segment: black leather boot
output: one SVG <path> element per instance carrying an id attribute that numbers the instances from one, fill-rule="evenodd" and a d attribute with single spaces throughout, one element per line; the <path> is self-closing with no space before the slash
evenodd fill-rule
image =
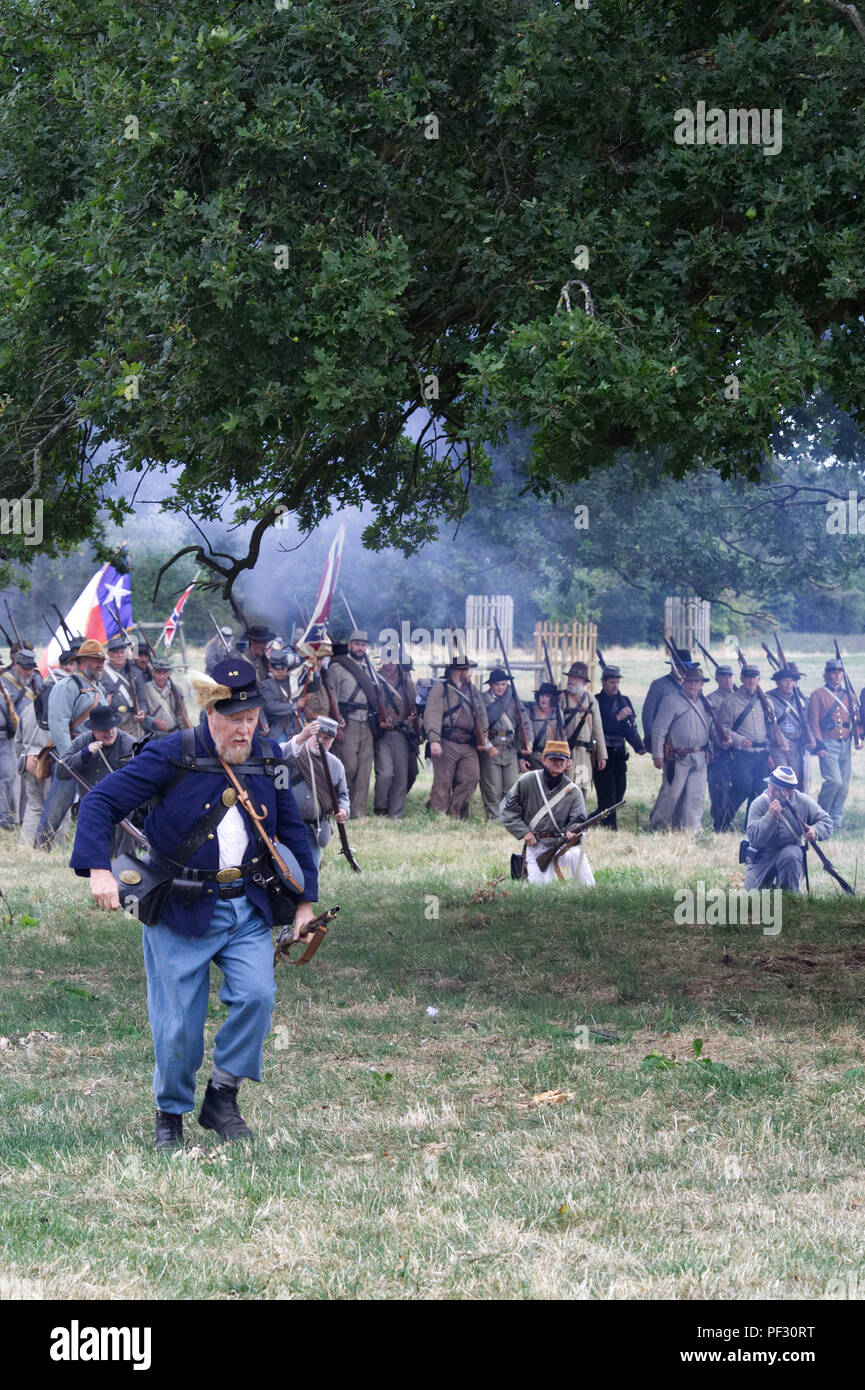
<path id="1" fill-rule="evenodd" d="M 183 1118 L 181 1114 L 163 1112 L 157 1109 L 156 1114 L 156 1139 L 155 1146 L 157 1150 L 170 1149 L 183 1146 Z"/>
<path id="2" fill-rule="evenodd" d="M 252 1138 L 252 1131 L 248 1128 L 239 1111 L 237 1101 L 238 1088 L 227 1086 L 214 1087 L 209 1081 L 197 1122 L 204 1128 L 216 1131 L 225 1140 L 233 1140 L 246 1137 Z"/>

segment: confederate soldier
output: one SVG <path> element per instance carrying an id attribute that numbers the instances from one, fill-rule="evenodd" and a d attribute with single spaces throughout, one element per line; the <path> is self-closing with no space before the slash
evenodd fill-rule
<path id="1" fill-rule="evenodd" d="M 0 829 L 16 829 L 19 823 L 18 808 L 20 788 L 13 745 L 19 723 L 19 715 L 15 706 L 15 697 L 18 693 L 8 678 L 18 669 L 16 665 L 19 653 L 15 651 L 10 653 L 13 657 L 13 662 L 7 673 L 0 677 Z"/>
<path id="2" fill-rule="evenodd" d="M 144 710 L 144 687 L 152 681 L 151 660 L 153 656 L 153 648 L 145 641 L 139 640 L 136 656 L 132 664 L 131 674 L 135 683 L 138 707 Z"/>
<path id="3" fill-rule="evenodd" d="M 801 842 L 803 833 L 796 822 L 796 817 L 805 824 L 804 838 L 810 841 L 824 840 L 832 834 L 832 817 L 813 798 L 796 789 L 798 781 L 795 771 L 791 767 L 781 766 L 774 769 L 767 779 L 767 790 L 753 801 L 747 819 L 747 832 L 749 843 L 745 886 L 746 890 L 775 887 L 799 894 L 804 877 L 804 852 Z"/>
<path id="4" fill-rule="evenodd" d="M 144 686 L 145 710 L 144 727 L 147 732 L 152 732 L 156 739 L 164 738 L 190 723 L 182 696 L 170 676 L 172 664 L 166 657 L 157 657 L 152 662 L 152 681 Z"/>
<path id="5" fill-rule="evenodd" d="M 732 816 L 730 810 L 730 799 L 733 769 L 733 754 L 732 741 L 726 746 L 720 745 L 716 738 L 711 747 L 707 773 L 711 812 L 714 830 L 719 833 L 732 830 Z M 713 710 L 720 723 L 723 704 L 734 690 L 734 678 L 732 666 L 718 664 L 715 669 L 716 689 L 704 697 Z"/>
<path id="6" fill-rule="evenodd" d="M 789 745 L 787 761 L 797 775 L 797 785 L 801 793 L 808 794 L 810 778 L 810 754 L 816 752 L 816 746 L 811 730 L 808 714 L 808 703 L 798 690 L 797 684 L 802 675 L 793 662 L 789 666 L 774 670 L 772 677 L 777 689 L 767 692 L 767 699 L 771 703 L 779 730 Z"/>
<path id="7" fill-rule="evenodd" d="M 601 718 L 606 755 L 605 765 L 599 761 L 594 774 L 598 811 L 617 804 L 625 798 L 627 782 L 627 742 L 639 756 L 648 753 L 636 727 L 633 705 L 620 691 L 621 672 L 619 667 L 607 664 L 602 676 L 602 690 L 596 699 Z M 605 828 L 617 829 L 616 811 L 599 824 Z"/>
<path id="8" fill-rule="evenodd" d="M 469 669 L 478 665 L 464 656 L 457 656 L 449 664 L 442 679 L 431 686 L 424 711 L 424 724 L 434 765 L 433 785 L 430 796 L 430 810 L 467 819 L 469 802 L 479 780 L 478 746 L 485 752 L 490 750 L 486 709 L 479 693 L 470 682 Z"/>
<path id="9" fill-rule="evenodd" d="M 211 675 L 214 667 L 232 650 L 233 634 L 232 629 L 226 625 L 219 629 L 221 638 L 215 632 L 206 645 L 204 652 L 204 664 L 206 674 Z"/>
<path id="10" fill-rule="evenodd" d="M 667 661 L 671 669 L 667 674 L 654 680 L 650 685 L 643 704 L 642 713 L 644 743 L 647 748 L 652 747 L 652 731 L 653 721 L 663 699 L 681 690 L 682 682 L 679 671 L 673 661 Z M 696 668 L 697 663 L 692 662 L 690 650 L 682 648 L 675 648 L 682 664 L 683 669 Z"/>
<path id="11" fill-rule="evenodd" d="M 288 658 L 285 651 L 271 650 L 268 659 L 268 677 L 259 684 L 264 702 L 264 710 L 269 728 L 270 737 L 281 743 L 290 738 L 298 721 L 294 702 L 292 698 L 288 670 Z"/>
<path id="12" fill-rule="evenodd" d="M 105 649 L 93 639 L 86 639 L 79 648 L 77 672 L 59 681 L 51 692 L 48 705 L 49 732 L 57 755 L 62 758 L 88 716 L 103 700 L 104 694 L 100 684 L 105 662 Z M 58 779 L 55 765 L 50 786 L 45 797 L 35 842 L 36 848 L 48 850 L 52 847 L 60 826 L 75 799 L 76 787 L 74 781 Z"/>
<path id="13" fill-rule="evenodd" d="M 37 778 L 37 755 L 50 741 L 50 733 L 40 725 L 37 715 L 36 701 L 43 684 L 37 671 L 35 654 L 22 649 L 18 654 L 10 673 L 22 686 L 25 692 L 16 708 L 20 716 L 15 745 L 15 752 L 22 785 L 20 842 L 29 849 L 33 848 L 46 792 L 50 784 L 50 778 Z"/>
<path id="14" fill-rule="evenodd" d="M 294 855 L 305 879 L 295 918 L 295 940 L 314 915 L 311 904 L 318 896 L 316 869 L 292 792 L 264 759 L 276 747 L 255 734 L 261 698 L 252 666 L 232 656 L 215 666 L 212 679 L 198 678 L 204 712 L 197 727 L 149 744 L 132 762 L 97 785 L 82 801 L 71 864 L 78 875 L 88 876 L 97 907 L 119 909 L 118 885 L 110 869 L 112 827 L 139 806 L 152 804 L 143 829 L 151 846 L 150 861 L 172 877 L 159 920 L 142 928 L 148 988 L 148 1007 L 155 1051 L 156 1148 L 170 1148 L 183 1143 L 182 1116 L 193 1108 L 197 1072 L 203 1059 L 211 961 L 223 971 L 222 998 L 230 1010 L 215 1039 L 212 1070 L 198 1122 L 228 1140 L 251 1134 L 236 1105 L 240 1079 L 260 1079 L 263 1044 L 271 1028 L 274 998 L 272 908 L 267 888 L 259 881 L 266 866 L 263 843 L 253 821 L 242 808 L 223 764 L 233 764 L 271 838 L 282 842 Z"/>
<path id="15" fill-rule="evenodd" d="M 374 743 L 373 725 L 377 712 L 377 691 L 364 657 L 369 644 L 366 632 L 354 630 L 349 637 L 347 653 L 334 656 L 330 661 L 327 678 L 345 725 L 342 742 L 337 749 L 337 754 L 344 764 L 351 802 L 351 818 L 366 817 L 370 778 L 373 763 Z"/>
<path id="16" fill-rule="evenodd" d="M 345 770 L 339 759 L 330 751 L 337 733 L 337 722 L 323 715 L 305 725 L 296 735 L 281 745 L 289 767 L 289 783 L 308 834 L 311 851 L 316 867 L 320 866 L 323 848 L 329 843 L 333 833 L 330 818 L 333 813 L 330 791 L 321 763 L 316 734 L 324 751 L 339 806 L 335 819 L 342 824 L 350 817 L 350 802 Z"/>
<path id="17" fill-rule="evenodd" d="M 78 774 L 91 788 L 120 767 L 124 767 L 133 758 L 135 739 L 120 728 L 122 717 L 118 710 L 109 705 L 99 705 L 90 714 L 84 731 L 74 739 L 64 755 L 62 763 L 57 765 L 57 779 L 75 781 L 69 769 Z M 118 827 L 115 831 L 112 854 L 135 854 L 137 846 L 135 841 Z"/>
<path id="18" fill-rule="evenodd" d="M 851 747 L 855 713 L 844 687 L 843 663 L 836 659 L 828 659 L 824 669 L 824 685 L 812 692 L 809 701 L 809 718 L 819 760 L 823 782 L 817 799 L 821 807 L 830 813 L 835 831 L 842 827 L 844 807 L 849 789 L 851 766 Z"/>
<path id="19" fill-rule="evenodd" d="M 409 674 L 411 662 L 404 666 L 388 661 L 380 664 L 379 675 L 385 706 L 394 722 L 393 727 L 380 733 L 374 749 L 375 780 L 373 806 L 375 815 L 399 818 L 403 817 L 406 797 L 417 775 L 418 736 L 417 731 L 417 712 L 415 708 L 415 685 Z"/>
<path id="20" fill-rule="evenodd" d="M 548 740 L 557 740 L 557 730 L 563 729 L 563 721 L 557 703 L 558 691 L 555 685 L 550 682 L 542 682 L 535 692 L 535 700 L 529 706 L 533 757 L 532 761 L 535 766 L 542 760 L 543 750 Z"/>
<path id="21" fill-rule="evenodd" d="M 58 666 L 63 674 L 68 675 L 74 674 L 78 669 L 78 650 L 74 651 L 71 648 L 62 650 L 59 654 L 58 659 Z"/>
<path id="22" fill-rule="evenodd" d="M 700 831 L 707 777 L 706 771 L 708 747 L 712 734 L 711 717 L 702 705 L 700 697 L 705 679 L 699 667 L 691 666 L 685 671 L 682 689 L 664 697 L 651 723 L 653 760 L 656 767 L 663 770 L 662 784 L 649 820 L 654 832 L 674 828 Z"/>
<path id="23" fill-rule="evenodd" d="M 107 660 L 100 681 L 107 703 L 121 715 L 119 726 L 123 732 L 134 738 L 140 738 L 145 713 L 144 706 L 140 703 L 131 661 L 127 659 L 127 638 L 119 633 L 107 642 Z"/>
<path id="24" fill-rule="evenodd" d="M 732 822 L 743 800 L 747 798 L 746 815 L 754 799 L 762 793 L 769 770 L 769 756 L 773 751 L 787 757 L 788 745 L 767 714 L 768 703 L 759 685 L 760 669 L 746 664 L 741 671 L 741 686 L 727 697 L 722 704 L 719 719 L 733 742 L 733 760 L 729 804 L 730 821 Z"/>
<path id="25" fill-rule="evenodd" d="M 555 871 L 558 878 L 563 878 L 562 868 L 569 870 L 572 878 L 588 887 L 594 887 L 595 880 L 581 841 L 578 850 L 579 824 L 587 819 L 584 796 L 581 789 L 564 774 L 571 758 L 567 741 L 549 740 L 542 752 L 542 769 L 523 772 L 500 803 L 499 819 L 510 833 L 525 843 L 526 875 L 530 883 L 551 882 Z M 565 833 L 575 842 L 543 871 L 537 865 L 537 857 L 552 846 Z"/>
<path id="26" fill-rule="evenodd" d="M 480 786 L 487 819 L 498 819 L 499 807 L 504 796 L 514 784 L 522 771 L 527 771 L 531 765 L 527 757 L 521 757 L 520 728 L 520 716 L 530 752 L 533 739 L 533 728 L 529 712 L 520 701 L 518 714 L 512 689 L 505 670 L 497 667 L 492 670 L 487 680 L 488 689 L 483 695 L 489 727 L 489 739 L 493 748 L 479 755 Z"/>
<path id="27" fill-rule="evenodd" d="M 28 736 L 38 724 L 35 713 L 35 703 L 44 685 L 43 679 L 36 669 L 36 659 L 34 653 L 23 644 L 15 643 L 10 651 L 12 662 L 0 679 L 8 699 L 2 700 L 5 712 L 8 716 L 10 703 L 17 720 L 15 743 L 12 749 L 14 780 L 11 795 L 16 824 L 22 819 L 24 812 L 23 796 L 24 790 L 23 774 L 24 770 L 23 747 L 21 740 L 25 737 L 21 727 L 26 726 Z M 8 786 L 0 786 L 0 811 L 4 810 L 9 792 Z M 0 737 L 0 753 L 5 741 Z M 0 711 L 1 720 L 4 711 Z"/>
<path id="28" fill-rule="evenodd" d="M 603 723 L 597 700 L 588 689 L 588 669 L 585 663 L 576 660 L 569 669 L 564 699 L 561 703 L 566 738 L 572 751 L 571 775 L 579 787 L 586 789 L 591 785 L 594 767 L 602 773 L 607 765 L 607 751 Z M 610 804 L 621 798 L 615 798 Z"/>
<path id="29" fill-rule="evenodd" d="M 345 721 L 339 713 L 338 706 L 330 688 L 324 662 L 328 656 L 345 655 L 348 650 L 347 644 L 337 643 L 320 643 L 317 648 L 302 644 L 298 650 L 304 657 L 304 668 L 299 675 L 296 702 L 296 714 L 301 722 L 316 718 L 320 714 L 336 719 L 339 730 L 345 729 Z"/>
<path id="30" fill-rule="evenodd" d="M 269 672 L 266 655 L 265 655 L 268 644 L 276 639 L 277 634 L 264 625 L 254 625 L 247 628 L 244 633 L 247 644 L 247 648 L 242 654 L 243 659 L 253 666 L 256 672 L 256 678 L 259 684 L 268 677 Z"/>

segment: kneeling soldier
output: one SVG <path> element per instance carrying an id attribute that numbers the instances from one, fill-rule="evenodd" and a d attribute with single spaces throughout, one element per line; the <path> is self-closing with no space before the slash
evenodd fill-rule
<path id="1" fill-rule="evenodd" d="M 798 778 L 791 767 L 781 766 L 773 770 L 767 780 L 767 791 L 753 800 L 747 819 L 747 833 L 749 843 L 745 889 L 776 887 L 799 894 L 804 876 L 804 853 L 802 837 L 809 841 L 824 840 L 832 834 L 832 817 L 811 797 L 797 790 Z"/>
<path id="2" fill-rule="evenodd" d="M 236 1103 L 240 1078 L 260 1079 L 263 1044 L 271 1028 L 274 991 L 271 900 L 263 882 L 269 866 L 254 822 L 240 806 L 225 764 L 243 781 L 271 839 L 279 839 L 294 854 L 305 880 L 294 921 L 294 940 L 300 939 L 318 893 L 317 875 L 306 832 L 275 747 L 255 733 L 262 699 L 250 664 L 234 656 L 216 665 L 212 679 L 203 674 L 190 677 L 204 710 L 198 726 L 150 743 L 136 758 L 88 792 L 81 805 L 71 865 L 79 876 L 88 876 L 97 907 L 119 910 L 118 884 L 110 869 L 113 826 L 137 807 L 152 803 L 143 829 L 150 844 L 150 862 L 165 872 L 171 883 L 158 922 L 142 927 L 149 1014 L 155 1049 L 156 1148 L 171 1148 L 183 1142 L 182 1115 L 193 1107 L 197 1071 L 203 1059 L 211 961 L 220 967 L 225 979 L 219 996 L 230 1010 L 215 1039 L 212 1070 L 198 1122 L 227 1140 L 250 1135 Z"/>
<path id="3" fill-rule="evenodd" d="M 587 819 L 583 792 L 564 774 L 570 760 L 570 749 L 566 741 L 548 740 L 542 755 L 543 769 L 526 772 L 520 776 L 503 799 L 499 808 L 499 820 L 515 838 L 524 840 L 526 848 L 526 872 L 529 883 L 551 882 L 555 872 L 559 878 L 563 877 L 562 868 L 568 869 L 573 879 L 588 887 L 594 887 L 595 881 L 581 841 L 578 848 L 579 824 Z M 543 871 L 537 866 L 537 857 L 558 841 L 564 833 L 574 839 L 574 847 L 568 849 Z"/>

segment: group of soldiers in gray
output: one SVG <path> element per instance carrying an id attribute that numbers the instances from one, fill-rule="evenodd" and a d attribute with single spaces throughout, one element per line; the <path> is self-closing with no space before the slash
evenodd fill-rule
<path id="1" fill-rule="evenodd" d="M 338 787 L 338 819 L 365 817 L 374 773 L 372 814 L 399 820 L 417 774 L 424 738 L 434 774 L 427 810 L 464 820 L 477 788 L 488 820 L 501 821 L 508 792 L 528 773 L 541 774 L 550 741 L 567 748 L 567 777 L 584 795 L 593 783 L 600 811 L 619 804 L 626 794 L 629 748 L 639 756 L 649 753 L 663 778 L 650 818 L 650 829 L 700 831 L 707 788 L 714 831 L 730 831 L 744 802 L 749 835 L 754 804 L 762 805 L 772 770 L 783 770 L 782 786 L 809 801 L 811 759 L 816 758 L 823 779 L 813 809 L 798 802 L 803 823 L 841 829 L 850 779 L 851 745 L 861 729 L 859 709 L 849 697 L 840 660 L 826 661 L 823 685 L 806 698 L 798 687 L 802 674 L 792 662 L 772 672 L 773 690 L 762 691 L 759 668 L 744 664 L 737 687 L 731 665 L 716 665 L 716 688 L 704 695 L 707 676 L 683 649 L 667 674 L 652 682 L 643 704 L 641 737 L 632 701 L 620 691 L 620 668 L 604 665 L 601 692 L 592 695 L 586 663 L 573 661 L 562 689 L 545 680 L 529 702 L 519 698 L 506 669 L 495 667 L 479 690 L 470 678 L 475 662 L 456 654 L 439 679 L 413 682 L 411 661 L 396 661 L 386 651 L 374 669 L 367 632 L 359 630 L 307 661 L 266 626 L 253 624 L 235 643 L 231 629 L 221 628 L 204 650 L 209 670 L 229 652 L 252 663 L 264 698 L 259 728 L 299 759 L 297 777 L 314 848 L 320 854 L 333 810 L 315 778 L 312 761 L 323 744 Z M 171 675 L 171 663 L 140 642 L 136 656 L 122 633 L 105 644 L 79 640 L 62 653 L 45 699 L 33 651 L 16 643 L 0 683 L 0 827 L 20 826 L 22 842 L 50 849 L 76 797 L 75 772 L 90 785 L 130 759 L 144 737 L 159 738 L 190 724 L 183 698 Z M 603 826 L 616 829 L 615 810 Z M 316 740 L 303 733 L 315 721 Z"/>

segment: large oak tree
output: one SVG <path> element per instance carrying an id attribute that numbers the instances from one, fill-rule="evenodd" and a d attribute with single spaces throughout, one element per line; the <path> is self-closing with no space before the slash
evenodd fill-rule
<path id="1" fill-rule="evenodd" d="M 591 0 L 589 7 L 524 1 L 311 0 L 311 4 L 5 0 L 0 58 L 0 485 L 5 497 L 43 496 L 48 546 L 99 537 L 100 488 L 120 467 L 173 470 L 169 505 L 206 520 L 232 513 L 259 522 L 242 557 L 201 555 L 225 588 L 257 557 L 260 537 L 283 507 L 309 527 L 343 504 L 373 503 L 369 543 L 419 544 L 460 509 L 471 473 L 484 476 L 483 442 L 501 439 L 510 421 L 533 427 L 533 482 L 581 479 L 617 454 L 651 449 L 673 475 L 706 468 L 761 478 L 777 423 L 819 386 L 852 413 L 865 397 L 862 71 L 865 28 L 856 6 L 825 0 L 806 2 Z M 698 106 L 782 111 L 783 146 L 676 144 L 676 112 Z M 32 552 L 7 535 L 4 554 L 24 561 Z M 427 411 L 419 437 L 405 425 L 416 410 Z"/>

